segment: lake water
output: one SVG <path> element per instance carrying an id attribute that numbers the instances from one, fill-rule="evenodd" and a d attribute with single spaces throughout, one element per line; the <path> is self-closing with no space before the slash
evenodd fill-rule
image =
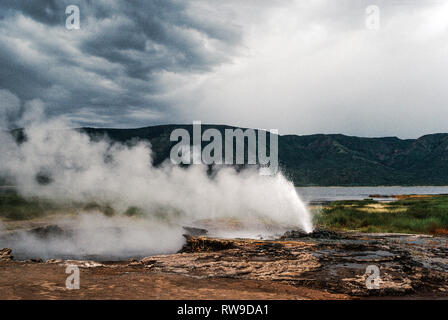
<path id="1" fill-rule="evenodd" d="M 313 202 L 344 200 L 362 200 L 367 198 L 371 195 L 396 195 L 419 194 L 448 194 L 448 186 L 414 186 L 410 187 L 398 186 L 380 186 L 378 187 L 297 187 L 296 189 L 302 200 L 308 203 Z M 16 191 L 14 187 L 6 187 L 0 186 L 0 193 L 8 193 Z M 373 197 L 373 199 L 380 201 L 391 201 L 395 199 L 391 198 Z"/>
<path id="2" fill-rule="evenodd" d="M 396 186 L 380 186 L 378 187 L 297 187 L 296 189 L 301 198 L 307 203 L 324 201 L 347 200 L 362 200 L 367 198 L 371 195 L 398 195 L 421 194 L 448 194 L 448 186 L 414 186 L 410 187 Z M 392 198 L 372 197 L 376 200 L 383 201 L 388 201 L 395 200 Z"/>

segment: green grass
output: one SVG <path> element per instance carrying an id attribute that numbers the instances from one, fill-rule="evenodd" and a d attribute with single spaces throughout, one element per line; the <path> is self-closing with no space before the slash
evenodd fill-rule
<path id="1" fill-rule="evenodd" d="M 356 230 L 364 232 L 388 232 L 411 233 L 438 234 L 448 235 L 448 196 L 436 196 L 428 198 L 410 198 L 382 204 L 372 200 L 352 201 L 336 201 L 314 212 L 314 222 L 316 226 L 336 230 Z M 100 211 L 109 216 L 116 214 L 110 206 L 93 203 L 67 205 L 63 206 L 45 200 L 34 198 L 26 199 L 16 194 L 0 194 L 0 218 L 14 221 L 38 218 L 57 211 L 63 213 L 72 209 Z M 130 207 L 123 213 L 128 216 L 140 216 L 145 213 L 139 208 L 135 207 Z M 176 212 L 172 212 L 167 208 L 162 208 L 159 213 L 165 219 L 168 213 L 176 217 Z"/>
<path id="2" fill-rule="evenodd" d="M 16 221 L 28 220 L 47 216 L 47 215 L 56 213 L 60 214 L 87 211 L 92 211 L 101 212 L 107 216 L 112 216 L 118 213 L 108 204 L 100 204 L 95 202 L 81 203 L 57 203 L 42 199 L 34 198 L 26 198 L 14 193 L 7 193 L 5 194 L 0 194 L 0 219 Z M 122 213 L 128 216 L 141 216 L 145 214 L 142 209 L 137 207 L 130 207 Z"/>
<path id="3" fill-rule="evenodd" d="M 5 218 L 11 220 L 26 220 L 44 216 L 48 211 L 55 209 L 55 205 L 47 201 L 35 199 L 26 199 L 16 194 L 12 193 L 6 194 L 0 194 L 0 217 Z"/>
<path id="4" fill-rule="evenodd" d="M 448 234 L 448 196 L 436 196 L 429 198 L 411 198 L 392 202 L 385 204 L 380 204 L 372 200 L 366 201 L 336 201 L 325 207 L 314 215 L 314 223 L 318 226 L 326 228 L 341 230 L 356 230 L 366 232 L 387 232 L 410 233 L 439 234 Z M 378 204 L 378 208 L 366 206 Z"/>

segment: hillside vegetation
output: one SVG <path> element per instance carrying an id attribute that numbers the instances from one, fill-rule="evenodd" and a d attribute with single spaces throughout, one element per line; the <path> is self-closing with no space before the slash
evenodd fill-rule
<path id="1" fill-rule="evenodd" d="M 351 186 L 384 185 L 448 185 L 448 134 L 436 134 L 426 135 L 416 139 L 409 139 L 403 140 L 395 137 L 375 138 L 364 138 L 334 134 L 329 135 L 321 134 L 303 136 L 293 135 L 279 136 L 279 161 L 281 169 L 297 186 Z M 83 128 L 83 130 L 93 137 L 100 137 L 107 136 L 114 141 L 124 142 L 136 139 L 148 140 L 151 144 L 154 154 L 154 164 L 158 165 L 164 160 L 168 158 L 171 148 L 175 143 L 169 141 L 170 133 L 176 128 L 186 128 L 192 137 L 192 125 L 163 125 L 136 129 L 105 129 Z M 202 130 L 212 127 L 220 130 L 223 134 L 225 129 L 234 127 L 215 125 L 203 125 Z"/>
<path id="2" fill-rule="evenodd" d="M 407 139 L 403 140 L 395 137 L 373 138 L 364 138 L 339 134 L 291 135 L 278 136 L 279 156 L 279 163 L 281 171 L 297 186 L 362 186 L 391 185 L 448 185 L 448 133 L 424 135 L 417 139 Z M 170 142 L 170 133 L 177 128 L 185 128 L 193 136 L 192 125 L 162 125 L 133 129 L 83 128 L 77 129 L 86 133 L 93 139 L 101 139 L 105 137 L 112 142 L 131 143 L 141 140 L 150 142 L 152 149 L 153 164 L 157 166 L 169 158 L 171 148 L 178 142 Z M 225 129 L 238 129 L 234 127 L 221 125 L 202 125 L 202 132 L 209 128 L 215 128 L 219 130 L 224 138 Z M 26 138 L 21 129 L 12 131 L 18 142 L 23 142 Z M 0 185 L 11 184 L 6 178 L 0 176 Z M 203 141 L 203 147 L 209 143 Z M 269 151 L 269 142 L 266 149 Z"/>

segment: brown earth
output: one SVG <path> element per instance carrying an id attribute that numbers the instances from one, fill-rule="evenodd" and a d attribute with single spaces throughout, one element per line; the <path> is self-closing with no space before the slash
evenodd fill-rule
<path id="1" fill-rule="evenodd" d="M 248 280 L 217 278 L 200 278 L 184 275 L 154 272 L 142 265 L 129 266 L 125 263 L 104 264 L 98 267 L 80 267 L 80 290 L 69 290 L 64 286 L 67 276 L 64 265 L 51 263 L 13 262 L 2 262 L 0 264 L 0 299 L 179 299 L 183 300 L 194 299 L 200 300 L 205 299 L 345 299 L 349 297 L 342 294 L 332 294 L 325 291 L 296 286 L 267 280 Z"/>
<path id="2" fill-rule="evenodd" d="M 278 240 L 221 239 L 199 236 L 188 236 L 184 248 L 177 254 L 151 256 L 140 260 L 108 262 L 50 260 L 45 262 L 19 261 L 11 260 L 11 251 L 0 250 L 0 299 L 344 299 L 381 297 L 386 298 L 427 298 L 448 299 L 448 238 L 416 235 L 348 233 L 318 230 L 310 234 L 305 234 L 299 231 L 288 232 Z M 65 282 L 68 275 L 65 271 L 68 265 L 77 265 L 80 269 L 80 290 L 66 290 Z M 380 269 L 379 289 L 368 289 L 366 283 L 366 267 L 374 264 Z"/>

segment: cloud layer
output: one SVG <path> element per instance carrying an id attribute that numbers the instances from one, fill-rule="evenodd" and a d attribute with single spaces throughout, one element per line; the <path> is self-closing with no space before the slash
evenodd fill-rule
<path id="1" fill-rule="evenodd" d="M 172 89 L 159 82 L 163 73 L 197 74 L 209 72 L 216 66 L 229 61 L 240 40 L 239 28 L 223 20 L 213 8 L 182 1 L 136 1 L 131 5 L 126 1 L 91 1 L 87 0 L 73 1 L 10 1 L 1 1 L 0 40 L 0 67 L 2 71 L 0 86 L 24 101 L 38 98 L 48 105 L 49 112 L 64 115 L 85 124 L 102 125 L 141 125 L 162 119 L 169 121 L 166 115 L 170 106 L 158 100 L 156 96 Z M 79 5 L 82 29 L 73 31 L 65 29 L 66 7 L 73 4 Z M 9 101 L 5 100 L 1 104 L 7 109 Z"/>
<path id="2" fill-rule="evenodd" d="M 49 1 L 3 0 L 0 5 L 0 105 L 4 127 L 20 117 L 30 101 L 45 103 L 49 115 L 61 115 L 81 125 L 131 127 L 162 123 L 190 122 L 195 119 L 207 122 L 280 129 L 280 133 L 341 133 L 366 136 L 396 135 L 402 137 L 415 137 L 426 133 L 446 131 L 448 92 L 444 89 L 448 79 L 448 5 L 442 1 L 375 1 L 380 10 L 380 27 L 377 32 L 366 28 L 366 7 L 373 3 L 365 1 L 234 1 L 136 1 L 112 0 L 73 0 Z M 65 28 L 65 7 L 78 4 L 81 12 L 81 29 L 70 31 Z"/>

